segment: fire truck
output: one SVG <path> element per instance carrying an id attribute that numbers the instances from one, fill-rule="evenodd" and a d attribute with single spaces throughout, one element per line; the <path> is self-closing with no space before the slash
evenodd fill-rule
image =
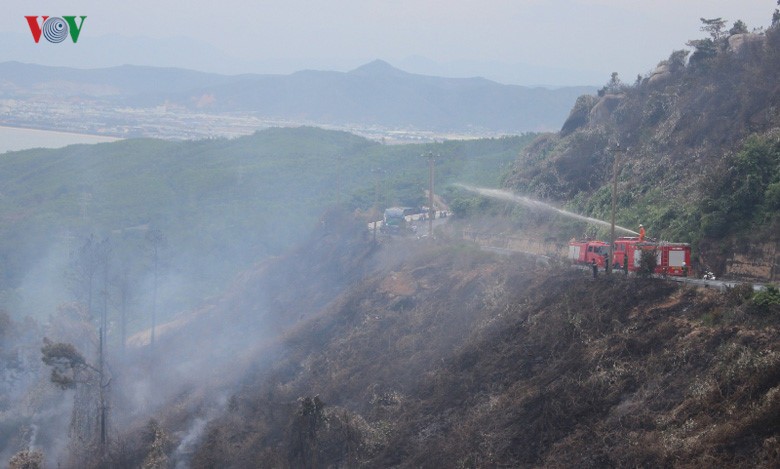
<path id="1" fill-rule="evenodd" d="M 591 265 L 594 260 L 599 268 L 605 268 L 605 259 L 609 252 L 608 243 L 597 240 L 572 240 L 569 244 L 569 259 L 574 263 Z"/>
<path id="2" fill-rule="evenodd" d="M 636 237 L 623 237 L 615 239 L 613 269 L 618 270 L 623 268 L 626 258 L 628 262 L 628 270 L 635 273 L 640 269 L 641 255 L 642 251 L 655 251 L 657 262 L 655 273 L 663 275 L 680 276 L 687 276 L 690 272 L 691 249 L 688 243 L 676 243 L 662 242 Z M 594 260 L 599 268 L 605 268 L 605 260 L 609 254 L 608 243 L 597 240 L 572 240 L 569 244 L 569 259 L 574 263 L 591 265 Z"/>
<path id="3" fill-rule="evenodd" d="M 686 276 L 690 273 L 691 251 L 690 245 L 686 243 L 657 242 L 652 240 L 642 240 L 638 237 L 620 237 L 615 240 L 614 257 L 614 268 L 619 269 L 623 267 L 626 257 L 628 261 L 628 270 L 634 272 L 639 270 L 642 251 L 655 251 L 657 262 L 655 273 L 663 275 Z"/>

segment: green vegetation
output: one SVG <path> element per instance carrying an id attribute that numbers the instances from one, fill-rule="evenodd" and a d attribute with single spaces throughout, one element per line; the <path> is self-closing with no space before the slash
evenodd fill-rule
<path id="1" fill-rule="evenodd" d="M 639 268 L 637 272 L 639 276 L 647 278 L 654 274 L 657 266 L 657 260 L 658 252 L 655 250 L 642 250 L 640 257 L 639 264 Z"/>
<path id="2" fill-rule="evenodd" d="M 616 223 L 631 228 L 644 223 L 652 237 L 693 244 L 696 265 L 723 275 L 727 269 L 727 260 L 737 254 L 755 258 L 750 246 L 780 241 L 780 136 L 776 130 L 780 122 L 780 98 L 775 88 L 780 79 L 780 28 L 776 23 L 766 31 L 751 32 L 743 21 L 736 21 L 731 28 L 722 18 L 702 19 L 702 30 L 708 37 L 688 42 L 696 49 L 686 63 L 688 51 L 675 51 L 653 71 L 632 85 L 623 84 L 615 73 L 597 96 L 580 98 L 560 133 L 543 135 L 527 147 L 504 182 L 508 189 L 558 203 L 580 213 L 608 220 L 612 209 L 612 176 L 615 158 L 619 158 Z M 623 151 L 614 151 L 618 142 Z"/>
<path id="3" fill-rule="evenodd" d="M 756 312 L 764 314 L 771 312 L 777 315 L 780 311 L 780 289 L 772 285 L 768 285 L 762 290 L 755 293 L 751 300 L 751 304 Z"/>
<path id="4" fill-rule="evenodd" d="M 732 234 L 748 234 L 752 230 L 764 228 L 777 222 L 780 214 L 780 139 L 776 136 L 750 136 L 740 151 L 726 157 L 724 166 L 728 169 L 721 173 L 709 197 L 705 197 L 697 207 L 701 217 L 701 235 L 717 238 Z"/>
<path id="5" fill-rule="evenodd" d="M 43 318 L 69 298 L 64 288 L 52 295 L 52 286 L 62 282 L 69 252 L 75 251 L 93 233 L 97 239 L 110 239 L 113 251 L 112 269 L 116 272 L 130 271 L 138 289 L 151 290 L 152 248 L 145 238 L 148 230 L 159 230 L 169 242 L 160 251 L 162 300 L 162 319 L 220 291 L 240 270 L 289 248 L 314 227 L 325 208 L 339 201 L 349 209 L 367 212 L 377 200 L 380 208 L 391 205 L 418 205 L 424 202 L 423 189 L 427 187 L 427 164 L 420 154 L 431 151 L 442 156 L 437 161 L 437 187 L 441 190 L 452 181 L 493 186 L 532 135 L 525 136 L 413 145 L 386 146 L 351 134 L 311 128 L 277 128 L 240 138 L 177 142 L 142 139 L 95 145 L 76 145 L 57 150 L 31 150 L 1 155 L 0 163 L 0 269 L 0 295 L 11 310 Z M 135 308 L 152 309 L 151 298 L 136 291 Z M 43 296 L 35 283 L 50 280 Z"/>

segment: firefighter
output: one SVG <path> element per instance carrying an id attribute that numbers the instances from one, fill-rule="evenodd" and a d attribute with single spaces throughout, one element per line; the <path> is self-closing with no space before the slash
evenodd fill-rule
<path id="1" fill-rule="evenodd" d="M 595 259 L 596 258 L 592 259 L 592 268 L 593 278 L 596 278 L 598 273 L 598 269 L 597 264 Z"/>
<path id="2" fill-rule="evenodd" d="M 623 260 L 623 266 L 624 272 L 627 277 L 628 273 L 628 255 L 627 251 L 624 255 Z"/>
<path id="3" fill-rule="evenodd" d="M 645 236 L 645 229 L 641 223 L 639 226 L 639 240 L 640 242 L 644 240 Z"/>

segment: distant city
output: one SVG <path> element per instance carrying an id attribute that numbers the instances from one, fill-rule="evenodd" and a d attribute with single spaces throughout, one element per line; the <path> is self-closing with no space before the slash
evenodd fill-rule
<path id="1" fill-rule="evenodd" d="M 178 69 L 129 66 L 92 70 L 47 67 L 12 62 L 0 63 L 0 126 L 46 130 L 122 138 L 153 138 L 180 140 L 239 137 L 270 127 L 312 126 L 348 132 L 389 144 L 478 138 L 557 130 L 567 117 L 578 96 L 595 92 L 591 87 L 573 87 L 550 89 L 504 85 L 479 78 L 470 79 L 431 77 L 408 73 L 377 59 L 349 72 L 304 71 L 284 76 L 261 75 L 225 76 Z"/>

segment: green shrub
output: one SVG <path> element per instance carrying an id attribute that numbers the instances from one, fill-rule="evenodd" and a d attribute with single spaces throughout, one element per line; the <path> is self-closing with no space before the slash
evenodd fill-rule
<path id="1" fill-rule="evenodd" d="M 766 315 L 780 313 L 780 290 L 776 287 L 772 285 L 767 285 L 764 290 L 755 293 L 752 298 L 749 305 L 749 312 L 758 315 Z"/>
<path id="2" fill-rule="evenodd" d="M 641 254 L 639 266 L 638 275 L 642 277 L 647 277 L 653 274 L 657 266 L 657 252 L 654 248 L 653 250 L 643 250 Z"/>

